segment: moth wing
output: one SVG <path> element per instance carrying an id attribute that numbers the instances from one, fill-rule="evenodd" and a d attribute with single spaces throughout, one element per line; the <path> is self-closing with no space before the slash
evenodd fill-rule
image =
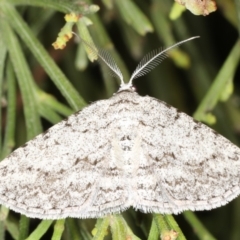
<path id="1" fill-rule="evenodd" d="M 140 159 L 147 163 L 145 167 L 139 168 L 137 175 L 138 186 L 137 191 L 138 192 L 134 207 L 145 212 L 174 213 L 176 214 L 185 210 L 207 210 L 224 205 L 236 197 L 240 194 L 240 149 L 228 140 L 210 128 L 165 103 L 146 96 L 145 105 L 151 110 L 142 117 L 139 129 L 142 129 L 142 146 L 140 155 Z M 150 127 L 154 131 L 149 131 Z"/>
<path id="2" fill-rule="evenodd" d="M 103 115 L 107 113 L 109 102 L 103 100 L 95 103 L 72 115 L 67 119 L 55 125 L 44 133 L 39 135 L 16 150 L 0 163 L 0 203 L 20 213 L 34 218 L 51 219 L 55 219 L 69 217 L 77 217 L 81 218 L 94 217 L 98 217 L 113 211 L 120 211 L 123 207 L 123 203 L 125 195 L 123 183 L 118 182 L 120 172 L 116 170 L 115 175 L 103 175 L 102 169 L 107 165 L 109 152 L 109 141 L 107 131 L 104 127 L 105 123 L 103 119 L 99 121 Z M 112 194 L 115 190 L 116 194 Z"/>

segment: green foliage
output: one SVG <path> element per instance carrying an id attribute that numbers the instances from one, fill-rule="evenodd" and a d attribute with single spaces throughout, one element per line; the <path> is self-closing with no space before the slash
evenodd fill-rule
<path id="1" fill-rule="evenodd" d="M 235 75 L 240 55 L 239 40 L 231 33 L 240 28 L 237 17 L 240 13 L 240 8 L 231 1 L 217 1 L 222 10 L 217 14 L 212 12 L 211 17 L 197 17 L 186 11 L 178 10 L 173 1 L 154 0 L 150 1 L 137 1 L 126 0 L 120 1 L 106 0 L 98 1 L 100 9 L 89 0 L 84 1 L 50 0 L 0 0 L 0 92 L 1 96 L 0 127 L 0 159 L 6 157 L 12 150 L 38 134 L 48 127 L 84 107 L 86 103 L 111 96 L 117 89 L 118 83 L 107 74 L 105 68 L 101 66 L 101 73 L 96 71 L 97 67 L 89 64 L 88 57 L 92 62 L 94 59 L 83 45 L 71 39 L 73 30 L 90 43 L 95 43 L 104 49 L 108 50 L 115 59 L 123 73 L 126 83 L 129 78 L 129 73 L 147 52 L 161 46 L 169 46 L 179 41 L 195 35 L 201 35 L 200 39 L 190 42 L 171 53 L 170 60 L 166 60 L 161 66 L 143 78 L 134 82 L 140 94 L 147 94 L 163 100 L 189 114 L 196 108 L 194 117 L 209 124 L 215 123 L 214 128 L 237 144 L 236 130 L 240 128 L 239 96 L 239 86 L 234 84 Z M 113 215 L 100 219 L 63 219 L 56 221 L 30 219 L 12 212 L 2 206 L 0 210 L 0 239 L 26 239 L 30 240 L 45 239 L 59 240 L 78 239 L 146 239 L 150 240 L 165 239 L 230 239 L 240 239 L 240 211 L 239 200 L 235 200 L 227 206 L 212 211 L 200 213 L 185 212 L 175 220 L 172 215 L 142 214 L 131 209 L 120 215 Z M 64 23 L 64 16 L 67 12 L 77 14 L 81 17 L 77 23 Z M 64 50 L 54 50 L 51 44 L 58 38 L 67 44 Z M 231 30 L 229 34 L 225 34 L 229 29 Z"/>

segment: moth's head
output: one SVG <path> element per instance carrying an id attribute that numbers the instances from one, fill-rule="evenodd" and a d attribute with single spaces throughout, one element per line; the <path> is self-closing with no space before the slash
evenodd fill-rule
<path id="1" fill-rule="evenodd" d="M 121 84 L 119 89 L 118 92 L 118 93 L 122 91 L 126 91 L 135 92 L 136 90 L 136 88 L 131 84 L 133 83 L 128 82 L 130 83 L 123 83 Z"/>

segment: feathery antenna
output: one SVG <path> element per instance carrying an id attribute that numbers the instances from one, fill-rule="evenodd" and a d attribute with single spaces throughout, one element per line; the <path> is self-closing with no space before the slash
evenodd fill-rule
<path id="1" fill-rule="evenodd" d="M 128 83 L 127 84 L 129 87 L 133 85 L 132 84 L 133 79 L 135 79 L 148 73 L 153 69 L 159 64 L 168 56 L 167 53 L 168 52 L 174 48 L 188 41 L 192 40 L 196 38 L 199 38 L 199 36 L 195 36 L 179 42 L 169 47 L 164 50 L 158 51 L 160 50 L 156 50 L 149 53 L 142 59 L 133 73 Z"/>
<path id="2" fill-rule="evenodd" d="M 120 87 L 118 91 L 120 91 L 132 88 L 132 84 L 133 80 L 148 73 L 153 69 L 159 64 L 168 56 L 167 53 L 168 52 L 174 48 L 186 42 L 190 41 L 194 39 L 199 38 L 199 36 L 195 36 L 179 42 L 169 47 L 164 50 L 155 50 L 149 53 L 142 59 L 133 73 L 128 83 L 124 83 L 123 76 L 115 61 L 109 53 L 105 50 L 98 48 L 95 46 L 93 46 L 83 39 L 81 37 L 80 39 L 86 46 L 90 51 L 92 55 L 97 57 L 98 57 L 109 67 L 111 75 L 120 79 L 121 82 Z"/>
<path id="3" fill-rule="evenodd" d="M 98 58 L 98 57 L 109 67 L 111 76 L 119 78 L 121 82 L 121 86 L 125 84 L 123 78 L 122 72 L 121 71 L 118 67 L 114 59 L 113 58 L 106 50 L 98 48 L 99 47 L 93 46 L 83 39 L 81 37 L 80 39 L 85 45 L 88 48 L 92 55 L 96 57 L 97 60 Z"/>

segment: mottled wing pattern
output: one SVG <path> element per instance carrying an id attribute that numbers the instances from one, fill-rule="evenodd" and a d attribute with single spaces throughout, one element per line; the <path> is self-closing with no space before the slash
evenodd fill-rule
<path id="1" fill-rule="evenodd" d="M 7 206 L 16 211 L 31 217 L 54 219 L 68 217 L 66 216 L 83 218 L 101 216 L 105 213 L 123 210 L 126 197 L 125 182 L 118 179 L 125 179 L 122 175 L 122 171 L 117 168 L 108 170 L 108 166 L 111 158 L 110 154 L 111 144 L 109 137 L 112 129 L 108 129 L 109 121 L 109 117 L 108 113 L 109 103 L 107 99 L 93 104 L 79 112 L 72 115 L 67 119 L 57 124 L 44 133 L 39 135 L 35 138 L 16 150 L 3 161 L 0 163 L 0 203 Z"/>
<path id="2" fill-rule="evenodd" d="M 240 180 L 240 150 L 230 142 L 203 124 L 196 121 L 190 117 L 165 103 L 150 97 L 142 97 L 128 89 L 116 94 L 108 100 L 99 101 L 93 104 L 56 125 L 15 151 L 5 160 L 0 165 L 0 202 L 14 210 L 31 217 L 55 219 L 69 216 L 82 218 L 93 217 L 98 217 L 111 213 L 121 212 L 131 206 L 144 212 L 173 213 L 178 213 L 185 210 L 203 210 L 221 206 L 236 197 L 240 192 L 239 186 Z"/>
<path id="3" fill-rule="evenodd" d="M 240 149 L 225 138 L 205 125 L 197 121 L 167 104 L 151 97 L 144 97 L 141 104 L 145 111 L 140 120 L 140 125 L 142 141 L 141 149 L 142 155 L 146 158 L 149 163 L 149 168 L 138 169 L 138 200 L 136 200 L 134 207 L 145 212 L 174 213 L 176 214 L 185 210 L 207 210 L 218 207 L 227 203 L 240 194 Z"/>

